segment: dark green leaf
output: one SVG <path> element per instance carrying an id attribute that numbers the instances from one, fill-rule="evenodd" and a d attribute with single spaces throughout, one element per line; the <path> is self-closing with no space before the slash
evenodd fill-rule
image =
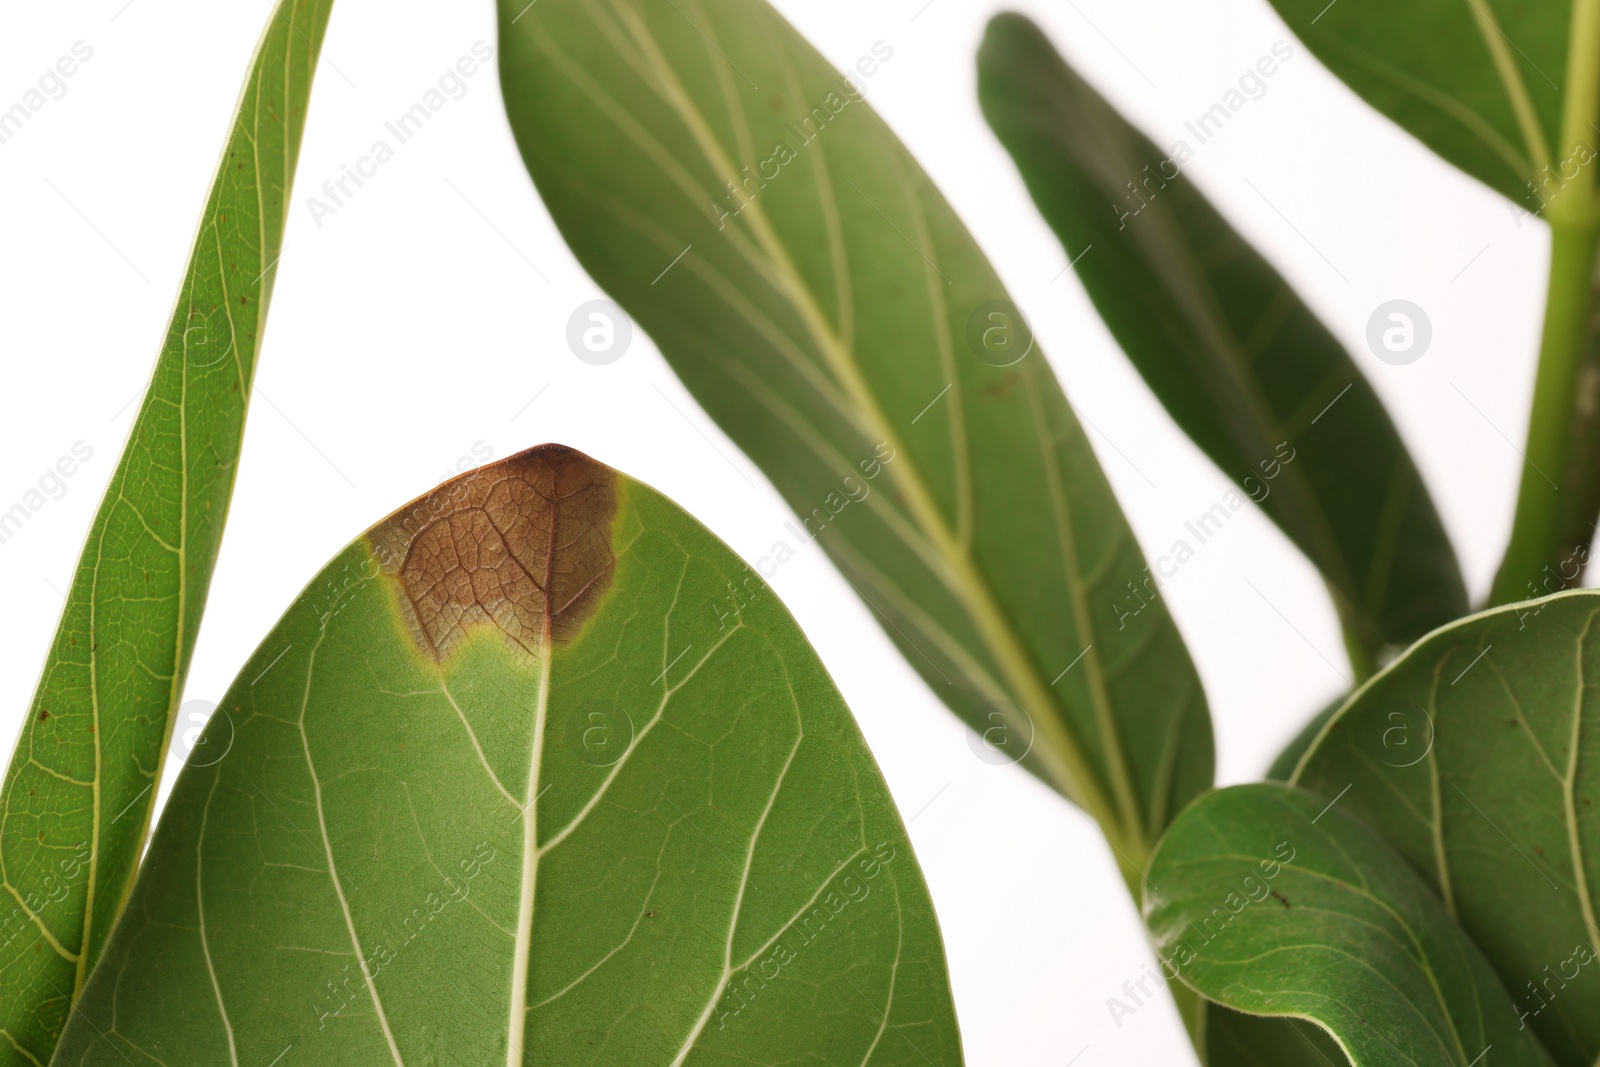
<path id="1" fill-rule="evenodd" d="M 0 1066 L 21 1067 L 46 1061 L 127 896 L 145 838 L 170 734 L 172 712 L 182 692 L 233 488 L 243 427 L 318 50 L 332 0 L 285 0 L 278 4 L 254 57 L 153 377 L 90 532 L 0 796 L 0 861 L 7 891 L 0 932 Z"/>
<path id="2" fill-rule="evenodd" d="M 1208 998 L 1244 1013 L 1311 1020 L 1333 1034 L 1355 1067 L 1547 1065 L 1551 1062 L 1529 1031 L 1520 1027 L 1512 1002 L 1483 955 L 1450 917 L 1442 903 L 1389 845 L 1324 797 L 1289 786 L 1267 783 L 1219 790 L 1196 801 L 1174 823 L 1153 856 L 1145 887 L 1145 916 L 1166 970 Z"/>
<path id="3" fill-rule="evenodd" d="M 664 497 L 568 449 L 545 445 L 447 483 L 371 530 L 317 576 L 243 670 L 207 729 L 205 746 L 232 744 L 219 762 L 184 769 L 123 918 L 64 1038 L 59 1063 L 411 1065 L 850 1063 L 958 1065 L 962 1061 L 940 939 L 925 886 L 883 782 L 843 702 L 791 617 L 728 548 Z M 709 609 L 733 584 L 746 595 L 723 619 Z"/>
<path id="4" fill-rule="evenodd" d="M 1212 780 L 1211 732 L 1199 681 L 1073 412 L 990 266 L 939 193 L 863 99 L 860 86 L 896 53 L 877 41 L 847 75 L 833 70 L 761 0 L 684 0 L 676 4 L 505 0 L 500 4 L 502 77 L 512 129 L 539 191 L 582 264 L 648 331 L 705 409 L 767 474 L 800 517 L 755 564 L 767 574 L 816 536 L 938 694 L 993 744 L 985 755 L 1025 764 L 1096 816 L 1118 849 L 1129 881 L 1170 816 Z"/>
<path id="5" fill-rule="evenodd" d="M 1374 391 L 1338 342 L 1274 269 L 1228 224 L 1180 169 L 1188 155 L 1161 152 L 1067 66 L 1038 28 L 1020 15 L 1002 15 L 991 21 L 979 58 L 979 95 L 988 121 L 1011 154 L 1041 212 L 1056 232 L 1098 311 L 1137 368 L 1183 429 L 1272 518 L 1323 573 L 1346 629 L 1370 655 L 1385 644 L 1405 644 L 1469 610 L 1458 562 L 1419 474 Z M 1199 521 L 1202 529 L 1245 503 L 1237 492 Z"/>
<path id="6" fill-rule="evenodd" d="M 1332 798 L 1385 836 L 1440 895 L 1451 913 L 1479 944 L 1515 998 L 1517 1010 L 1561 1065 L 1590 1067 L 1600 1053 L 1600 938 L 1595 919 L 1595 886 L 1600 883 L 1600 813 L 1595 776 L 1600 717 L 1594 682 L 1600 675 L 1600 634 L 1594 631 L 1600 593 L 1574 592 L 1474 616 L 1431 635 L 1370 681 L 1331 723 L 1301 763 L 1295 782 Z"/>
<path id="7" fill-rule="evenodd" d="M 1208 1002 L 1205 1008 L 1206 1067 L 1346 1067 L 1348 1061 L 1335 1039 L 1319 1026 L 1299 1019 L 1248 1015 Z"/>
<path id="8" fill-rule="evenodd" d="M 1277 11 L 1317 57 L 1370 104 L 1450 162 L 1530 210 L 1538 210 L 1562 181 L 1556 170 L 1570 167 L 1573 146 L 1559 143 L 1573 0 L 1396 0 L 1379 8 L 1352 0 L 1270 0 Z"/>

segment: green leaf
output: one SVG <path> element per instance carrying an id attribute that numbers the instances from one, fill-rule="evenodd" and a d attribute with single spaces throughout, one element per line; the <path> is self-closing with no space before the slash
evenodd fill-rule
<path id="1" fill-rule="evenodd" d="M 1037 205 L 1060 239 L 1096 308 L 1134 364 L 1177 422 L 1250 499 L 1257 503 L 1322 572 L 1350 637 L 1370 656 L 1383 645 L 1404 644 L 1469 611 L 1460 567 L 1421 477 L 1376 395 L 1345 350 L 1270 264 L 1234 230 L 1181 170 L 1187 154 L 1170 158 L 1127 122 L 1063 61 L 1037 26 L 1018 14 L 991 20 L 979 57 L 979 95 L 986 118 L 1016 163 Z M 1202 529 L 1245 503 L 1234 494 L 1199 523 Z"/>
<path id="2" fill-rule="evenodd" d="M 227 755 L 182 773 L 128 907 L 62 1041 L 59 1063 L 267 1064 L 289 1050 L 294 1062 L 328 1064 L 747 1064 L 751 1063 L 960 1064 L 959 1038 L 932 904 L 883 781 L 846 707 L 790 615 L 727 547 L 663 496 L 575 452 L 549 444 L 455 479 L 392 516 L 340 554 L 305 590 L 240 674 L 204 735 Z M 712 609 L 737 589 L 739 606 L 725 616 Z"/>
<path id="3" fill-rule="evenodd" d="M 679 3 L 501 2 L 502 79 L 513 132 L 542 197 L 583 265 L 644 327 L 708 413 L 765 472 L 799 515 L 755 564 L 769 575 L 811 538 L 819 540 L 933 689 L 989 742 L 984 757 L 1024 764 L 1096 816 L 1118 850 L 1129 884 L 1165 822 L 1212 779 L 1211 731 L 1198 678 L 1073 412 L 997 277 L 940 194 L 863 99 L 861 89 L 896 53 L 880 40 L 845 75 L 834 70 L 761 0 L 683 0 Z"/>
<path id="4" fill-rule="evenodd" d="M 151 382 L 91 529 L 0 795 L 0 916 L 0 1066 L 45 1062 L 130 890 L 170 737 L 172 712 L 183 689 L 234 483 L 243 428 L 315 63 L 332 0 L 283 0 L 259 43 L 196 238 L 191 259 Z"/>
<path id="5" fill-rule="evenodd" d="M 1449 911 L 1478 943 L 1516 999 L 1516 1008 L 1560 1064 L 1590 1067 L 1600 1053 L 1600 939 L 1595 917 L 1595 888 L 1600 882 L 1600 817 L 1595 786 L 1597 731 L 1596 677 L 1600 677 L 1600 636 L 1592 628 L 1600 609 L 1600 593 L 1574 592 L 1473 616 L 1427 637 L 1366 685 L 1331 723 L 1301 763 L 1294 781 L 1331 798 L 1385 836 L 1443 899 Z"/>
<path id="6" fill-rule="evenodd" d="M 1520 1027 L 1510 998 L 1480 951 L 1451 919 L 1441 902 L 1393 849 L 1340 807 L 1312 793 L 1273 782 L 1222 789 L 1199 799 L 1175 820 L 1152 859 L 1145 886 L 1144 911 L 1165 969 L 1211 1000 L 1249 1014 L 1310 1020 L 1330 1031 L 1355 1067 L 1388 1067 L 1395 1064 L 1453 1065 L 1547 1065 L 1550 1061 L 1530 1032 Z"/>
<path id="7" fill-rule="evenodd" d="M 1536 211 L 1562 181 L 1555 168 L 1573 165 L 1568 157 L 1575 145 L 1561 143 L 1563 100 L 1561 86 L 1568 84 L 1569 25 L 1593 0 L 1466 0 L 1398 0 L 1378 8 L 1350 0 L 1271 0 L 1275 9 L 1314 54 L 1361 97 L 1445 159 L 1516 202 Z"/>
<path id="8" fill-rule="evenodd" d="M 1300 1019 L 1246 1015 L 1221 1005 L 1202 1001 L 1204 1017 L 1202 1033 L 1206 1053 L 1204 1061 L 1209 1067 L 1279 1067 L 1283 1064 L 1306 1064 L 1317 1067 L 1325 1061 L 1329 1067 L 1344 1067 L 1348 1062 L 1335 1040 L 1318 1026 Z M 1350 696 L 1344 693 L 1318 712 L 1274 760 L 1265 778 L 1270 781 L 1288 781 L 1303 755 Z"/>
<path id="9" fill-rule="evenodd" d="M 1204 1031 L 1207 1067 L 1324 1067 L 1346 1067 L 1348 1061 L 1334 1037 L 1315 1024 L 1294 1018 L 1247 1015 L 1213 1003 L 1205 1002 Z"/>

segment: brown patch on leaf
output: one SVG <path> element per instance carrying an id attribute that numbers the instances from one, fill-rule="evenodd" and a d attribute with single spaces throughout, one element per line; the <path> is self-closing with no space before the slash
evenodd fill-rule
<path id="1" fill-rule="evenodd" d="M 374 527 L 367 536 L 383 573 L 398 578 L 414 639 L 435 659 L 443 663 L 472 630 L 490 625 L 533 655 L 548 641 L 561 642 L 575 636 L 608 587 L 615 563 L 609 539 L 615 508 L 615 471 L 572 449 L 545 444 L 452 479 Z"/>

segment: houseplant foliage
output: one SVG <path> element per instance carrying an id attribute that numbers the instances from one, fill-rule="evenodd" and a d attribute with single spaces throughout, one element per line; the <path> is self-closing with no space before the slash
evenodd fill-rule
<path id="1" fill-rule="evenodd" d="M 644 326 L 705 409 L 767 473 L 942 700 L 1100 823 L 1131 888 L 1170 816 L 1212 781 L 1211 728 L 1195 670 L 1160 601 L 1121 621 L 1102 606 L 1145 577 L 1142 557 L 1072 410 L 993 271 L 942 197 L 860 95 L 866 64 L 841 77 L 764 2 L 708 0 L 684 7 L 635 4 L 501 3 L 501 66 L 509 119 L 539 192 L 583 265 Z M 834 517 L 826 501 L 869 459 L 886 456 L 876 492 Z M 688 246 L 679 268 L 652 282 Z"/>
<path id="2" fill-rule="evenodd" d="M 795 471 L 831 445 L 834 476 L 847 466 L 826 428 L 845 416 L 913 452 L 897 487 L 938 466 L 914 450 L 924 406 L 881 399 L 890 386 L 917 380 L 918 352 L 941 352 L 937 335 L 879 355 L 872 330 L 856 331 L 856 270 L 875 280 L 894 253 L 945 283 L 932 313 L 962 321 L 961 294 L 941 230 L 911 210 L 896 218 L 893 188 L 878 203 L 855 177 L 892 168 L 863 161 L 859 128 L 872 122 L 850 86 L 806 85 L 781 30 L 753 33 L 743 6 L 703 4 L 683 19 L 652 19 L 627 8 L 548 7 L 518 32 L 506 27 L 502 58 L 509 114 L 539 190 L 585 265 L 651 332 L 705 408 L 770 475 L 803 515 L 829 484 L 821 470 L 807 482 Z M 1272 269 L 1180 175 L 1163 173 L 1152 216 L 1132 224 L 1104 205 L 1166 158 L 1076 77 L 1024 20 L 1002 17 L 993 24 L 979 63 L 984 108 L 1111 329 L 1180 423 L 1324 572 L 1360 682 L 1400 647 L 1468 612 L 1460 570 L 1413 462 L 1354 362 Z M 1556 307 L 1547 322 L 1545 348 L 1539 394 L 1561 402 L 1548 424 L 1537 402 L 1530 454 L 1548 455 L 1567 492 L 1554 502 L 1527 478 L 1496 601 L 1548 590 L 1553 571 L 1570 582 L 1594 514 L 1588 457 L 1579 453 L 1573 367 L 1552 366 L 1582 350 Z M 1186 1011 L 1201 1051 L 1212 1062 L 1274 1062 L 1315 1052 L 1380 1063 L 1393 1049 L 1286 1023 L 1275 1025 L 1214 1008 Z M 943 591 L 928 575 L 882 583 L 859 515 L 830 521 L 823 542 L 931 682 L 961 712 L 947 673 L 912 636 L 915 625 L 883 603 L 931 604 Z M 985 475 L 971 499 L 974 524 L 1045 510 L 1038 483 L 1011 495 Z M 1470 961 L 1471 980 L 1506 998 L 1479 949 L 1446 910 L 1427 914 L 1443 944 Z M 585 86 L 581 62 L 557 68 L 598 25 L 601 55 L 633 76 Z M 982 387 L 986 353 L 967 348 L 967 364 L 922 387 L 926 397 L 967 376 L 977 406 L 1000 390 Z M 1558 247 L 1552 301 L 1578 275 L 1585 313 L 1591 246 L 1575 270 Z M 652 265 L 688 249 L 685 272 L 669 292 L 652 285 Z M 1415 908 L 1435 899 L 1400 867 L 1393 875 Z M 1082 496 L 1056 496 L 1063 527 L 1086 517 Z M 962 435 L 975 454 L 998 435 L 993 423 Z M 785 366 L 814 378 L 761 394 Z M 1005 369 L 1042 375 L 1038 353 L 1026 352 Z M 1142 854 L 1108 830 L 1125 871 Z M 618 150 L 637 164 L 608 174 L 600 161 Z M 763 109 L 761 83 L 780 80 L 785 92 Z M 973 550 L 970 569 L 989 582 L 994 565 Z M 1487 47 L 1481 26 L 1467 22 L 1473 47 Z M 877 221 L 880 241 L 851 243 Z M 915 422 L 896 425 L 882 413 L 900 409 Z M 1593 38 L 1579 10 L 1574 39 Z M 944 525 L 961 524 L 960 493 Z M 794 234 L 829 234 L 825 249 Z M 1545 1053 L 1517 1038 L 1531 1063 Z M 1110 733 L 1139 734 L 1124 717 Z M 879 312 L 902 319 L 906 300 Z M 1263 1005 L 1218 1001 L 1264 1015 Z M 1301 742 L 1308 748 L 1331 708 Z M 1419 1024 L 1395 1016 L 1397 1034 Z M 1083 633 L 1104 637 L 1090 615 Z M 1040 544 L 1024 531 L 1013 545 Z M 567 107 L 537 106 L 559 95 Z M 1021 386 L 1037 398 L 1038 378 Z"/>
<path id="3" fill-rule="evenodd" d="M 157 370 L 94 526 L 6 782 L 5 887 L 16 904 L 5 926 L 0 1063 L 275 1062 L 294 1048 L 320 1062 L 401 1064 L 463 1054 L 509 1065 L 599 1055 L 677 1064 L 810 1053 L 868 1063 L 962 1063 L 939 935 L 920 873 L 875 764 L 828 677 L 781 604 L 757 588 L 713 625 L 702 609 L 744 570 L 726 546 L 660 495 L 570 450 L 548 445 L 454 480 L 368 532 L 316 577 L 242 671 L 202 738 L 132 884 L 225 516 L 327 2 L 281 0 L 255 53 Z"/>
<path id="4" fill-rule="evenodd" d="M 128 894 L 150 823 L 158 783 L 227 514 L 251 389 L 318 49 L 330 10 L 329 0 L 298 0 L 277 6 L 253 57 L 156 367 L 69 587 L 65 607 L 0 795 L 0 859 L 8 892 L 0 929 L 0 1063 L 45 1062 Z"/>
<path id="5" fill-rule="evenodd" d="M 1491 595 L 1492 603 L 1508 603 L 1542 593 L 1546 570 L 1587 549 L 1594 535 L 1595 486 L 1600 477 L 1593 437 L 1569 430 L 1579 398 L 1594 395 L 1595 382 L 1582 378 L 1590 344 L 1591 280 L 1600 225 L 1595 203 L 1595 166 L 1600 134 L 1600 7 L 1591 0 L 1565 0 L 1544 4 L 1438 4 L 1415 0 L 1394 5 L 1383 20 L 1350 4 L 1324 11 L 1314 0 L 1271 0 L 1280 15 L 1322 61 L 1367 101 L 1445 159 L 1510 199 L 1516 213 L 1538 214 L 1551 231 L 1550 279 L 1526 457 L 1511 540 Z"/>
<path id="6" fill-rule="evenodd" d="M 60 1043 L 59 1062 L 115 1064 L 138 1054 L 166 1063 L 266 1063 L 289 1047 L 312 1063 L 766 1062 L 806 1054 L 838 1062 L 960 1064 L 959 1042 L 933 909 L 888 793 L 842 700 L 786 610 L 767 593 L 722 620 L 703 610 L 744 568 L 728 548 L 663 496 L 569 449 L 544 445 L 455 479 L 388 518 L 336 557 L 289 610 L 230 688 L 206 736 L 227 735 L 227 756 L 182 774 L 128 907 Z"/>
<path id="7" fill-rule="evenodd" d="M 1518 512 L 1487 610 L 1471 616 L 1458 563 L 1414 462 L 1350 353 L 1163 153 L 1083 81 L 1024 18 L 997 17 L 977 58 L 982 108 L 1109 328 L 1175 420 L 1319 568 L 1346 634 L 1355 692 L 1315 717 L 1262 783 L 1212 792 L 1212 733 L 1200 681 L 1072 408 L 1016 306 L 945 200 L 863 99 L 862 84 L 895 56 L 881 41 L 841 75 L 761 0 L 502 0 L 500 56 L 507 115 L 534 184 L 580 261 L 641 323 L 706 410 L 767 474 L 932 688 L 1003 759 L 1019 763 L 1096 819 L 1134 896 L 1202 1062 L 1226 1067 L 1296 1062 L 1592 1065 L 1600 1054 L 1592 699 L 1600 593 L 1517 602 L 1579 581 L 1600 503 L 1600 361 L 1589 326 L 1597 233 L 1590 133 L 1600 137 L 1600 0 L 1511 7 L 1398 0 L 1381 26 L 1360 5 L 1273 0 L 1302 42 L 1375 107 L 1553 231 L 1549 296 Z M 959 1036 L 930 898 L 876 766 L 814 652 L 756 573 L 662 495 L 572 450 L 548 444 L 454 479 L 368 530 L 314 579 L 240 672 L 139 860 L 229 498 L 327 0 L 280 0 L 253 61 L 155 376 L 93 528 L 4 787 L 0 856 L 14 912 L 0 927 L 0 1063 L 272 1063 L 291 1050 L 324 1062 L 818 1062 L 960 1064 Z M 721 617 L 694 609 L 732 584 L 750 594 Z M 1135 217 L 1113 206 L 1133 181 L 1152 194 Z M 754 567 L 766 575 L 794 549 L 780 541 Z"/>
<path id="8" fill-rule="evenodd" d="M 1301 1062 L 1345 1056 L 1355 1063 L 1494 1061 L 1591 1065 L 1600 1049 L 1592 963 L 1599 948 L 1586 786 L 1589 632 L 1597 597 L 1574 592 L 1449 623 L 1418 642 L 1352 696 L 1317 716 L 1271 771 L 1293 785 L 1235 788 L 1197 800 L 1173 825 L 1147 871 L 1142 902 L 1166 972 L 1212 1000 L 1196 1016 L 1196 1045 L 1209 1064 Z M 1385 459 L 1343 468 L 1372 444 L 1348 439 L 1331 454 L 1306 437 L 1313 496 L 1361 534 L 1317 539 L 1303 529 L 1318 513 L 1282 493 L 1263 507 L 1324 572 L 1360 677 L 1376 658 L 1344 588 L 1354 560 L 1377 562 L 1356 587 L 1370 595 L 1420 577 L 1436 595 L 1376 598 L 1380 607 L 1427 604 L 1409 620 L 1427 629 L 1463 612 L 1453 558 L 1387 421 L 1325 332 L 1181 174 L 1182 152 L 1161 153 L 1092 91 L 1024 18 L 993 20 L 978 62 L 984 110 L 1114 334 L 1180 424 L 1234 477 L 1253 423 L 1340 378 L 1354 378 L 1357 404 L 1321 434 L 1344 426 L 1385 444 Z M 1312 50 L 1368 100 L 1452 162 L 1513 199 L 1513 214 L 1541 214 L 1553 231 L 1550 288 L 1518 510 L 1490 604 L 1506 604 L 1575 584 L 1586 561 L 1596 519 L 1591 297 L 1597 220 L 1591 162 L 1600 85 L 1600 6 L 1584 3 L 1516 7 L 1502 26 L 1493 5 L 1400 4 L 1382 24 L 1358 8 L 1283 0 L 1275 5 Z M 1376 552 L 1351 554 L 1350 545 L 1399 533 L 1398 507 L 1362 515 L 1358 495 L 1387 470 L 1412 509 L 1403 576 Z M 1139 181 L 1137 218 L 1103 209 Z M 1564 92 L 1542 72 L 1565 69 Z"/>
<path id="9" fill-rule="evenodd" d="M 1386 646 L 1406 643 L 1467 612 L 1467 597 L 1458 564 L 1420 475 L 1372 388 L 1339 343 L 1263 257 L 1248 245 L 1184 176 L 1174 155 L 1158 150 L 1066 65 L 1035 25 L 1017 15 L 992 20 L 979 55 L 979 93 L 986 117 L 1013 158 L 1103 319 L 1175 419 L 1320 569 L 1340 615 L 1353 662 L 1367 669 Z M 1138 193 L 1129 204 L 1129 180 Z"/>

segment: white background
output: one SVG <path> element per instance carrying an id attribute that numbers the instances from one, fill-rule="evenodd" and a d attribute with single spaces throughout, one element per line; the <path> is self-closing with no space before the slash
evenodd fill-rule
<path id="1" fill-rule="evenodd" d="M 660 488 L 753 560 L 792 516 L 762 477 L 700 412 L 645 337 L 608 368 L 579 363 L 563 341 L 570 311 L 600 294 L 561 242 L 514 152 L 491 66 L 338 213 L 315 224 L 304 202 L 479 39 L 495 43 L 492 5 L 345 0 L 335 9 L 316 85 L 233 510 L 187 694 L 213 700 L 300 588 L 353 534 L 463 465 L 475 446 L 501 457 L 541 441 L 563 441 Z M 8 4 L 0 12 L 0 108 L 10 107 L 78 39 L 95 55 L 0 153 L 0 341 L 6 381 L 0 430 L 0 510 L 10 507 L 79 439 L 95 456 L 0 554 L 0 736 L 15 736 L 86 529 L 159 346 L 248 59 L 271 6 L 269 1 L 95 0 L 74 5 Z M 1293 57 L 1185 169 L 1287 275 L 1354 354 L 1389 406 L 1436 496 L 1476 597 L 1483 597 L 1508 530 L 1530 395 L 1548 235 L 1367 109 L 1295 42 Z M 1135 912 L 1092 825 L 1024 773 L 975 760 L 963 730 L 903 661 L 814 544 L 772 580 L 845 692 L 901 807 L 940 914 L 969 1062 L 977 1067 L 1193 1063 L 1176 1014 L 1164 1000 L 1114 1022 L 1106 1002 L 1151 961 Z M 1078 409 L 1147 555 L 1160 555 L 1229 485 L 1176 430 L 1105 332 L 976 107 L 973 64 L 990 0 L 777 0 L 780 7 L 836 66 L 846 67 L 880 38 L 896 50 L 867 93 L 963 216 L 1025 310 Z M 1256 511 L 1239 513 L 1163 590 L 1204 678 L 1218 737 L 1220 782 L 1253 780 L 1311 713 L 1342 689 L 1347 669 L 1334 617 L 1314 572 Z M 1041 22 L 1073 63 L 1164 147 L 1288 32 L 1263 0 L 1028 0 L 1015 5 Z M 1378 363 L 1362 342 L 1368 314 L 1394 297 L 1416 301 L 1433 319 L 1433 348 L 1407 368 Z"/>

